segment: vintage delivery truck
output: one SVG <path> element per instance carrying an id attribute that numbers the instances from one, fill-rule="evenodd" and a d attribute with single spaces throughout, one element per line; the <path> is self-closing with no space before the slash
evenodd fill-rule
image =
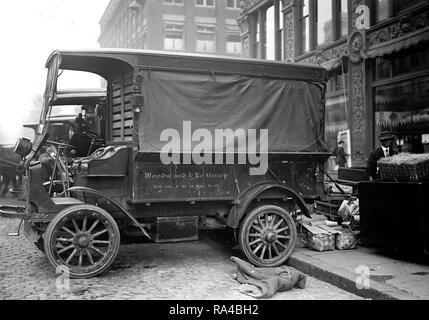
<path id="1" fill-rule="evenodd" d="M 265 268 L 283 264 L 294 250 L 298 232 L 294 220 L 300 214 L 309 215 L 309 205 L 323 193 L 323 165 L 330 155 L 324 146 L 324 135 L 326 70 L 317 66 L 255 60 L 159 52 L 109 49 L 92 51 L 55 51 L 47 60 L 48 73 L 43 108 L 35 140 L 31 143 L 23 138 L 17 142 L 16 151 L 22 156 L 28 191 L 26 206 L 21 208 L 0 207 L 0 215 L 23 219 L 26 236 L 44 250 L 51 265 L 77 278 L 92 277 L 106 270 L 118 254 L 122 233 L 134 228 L 156 242 L 198 239 L 198 230 L 215 226 L 233 229 L 244 254 L 251 263 Z M 101 76 L 107 84 L 107 99 L 97 107 L 105 122 L 105 131 L 99 132 L 108 147 L 100 148 L 88 157 L 74 159 L 71 163 L 56 166 L 55 171 L 68 166 L 70 173 L 60 175 L 69 179 L 66 189 L 52 195 L 42 187 L 42 167 L 38 158 L 41 148 L 50 143 L 46 131 L 51 102 L 55 100 L 58 77 L 63 70 L 85 71 Z M 57 160 L 62 161 L 58 151 Z"/>

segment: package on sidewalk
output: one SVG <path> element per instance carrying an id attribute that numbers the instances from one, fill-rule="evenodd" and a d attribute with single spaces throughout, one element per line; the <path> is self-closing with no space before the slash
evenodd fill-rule
<path id="1" fill-rule="evenodd" d="M 335 245 L 336 249 L 340 250 L 344 250 L 355 249 L 357 244 L 358 238 L 358 233 L 349 229 L 345 228 L 344 228 L 340 230 L 338 234 L 336 234 Z"/>
<path id="2" fill-rule="evenodd" d="M 307 237 L 307 243 L 309 248 L 313 250 L 321 252 L 326 251 L 331 251 L 335 249 L 335 238 L 336 230 L 326 226 L 322 225 L 315 226 L 311 226 L 306 224 L 302 224 L 302 225 L 306 231 Z"/>

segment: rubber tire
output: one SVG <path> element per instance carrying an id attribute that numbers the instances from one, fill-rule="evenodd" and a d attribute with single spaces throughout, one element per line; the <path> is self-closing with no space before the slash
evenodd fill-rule
<path id="1" fill-rule="evenodd" d="M 297 238 L 297 230 L 295 222 L 289 213 L 283 208 L 279 206 L 275 205 L 262 205 L 255 208 L 248 214 L 244 218 L 240 226 L 239 233 L 239 244 L 242 251 L 245 255 L 249 262 L 256 266 L 261 267 L 277 267 L 281 265 L 287 261 L 294 250 L 296 246 Z M 248 248 L 244 244 L 246 240 L 245 232 L 249 225 L 253 223 L 253 219 L 261 212 L 267 210 L 275 210 L 282 214 L 282 217 L 286 220 L 290 230 L 291 242 L 290 247 L 287 253 L 281 259 L 270 262 L 263 263 L 259 260 L 256 260 L 250 253 Z"/>
<path id="2" fill-rule="evenodd" d="M 115 259 L 119 251 L 120 243 L 120 232 L 118 226 L 116 222 L 113 218 L 108 212 L 101 208 L 96 206 L 84 204 L 85 205 L 78 205 L 67 208 L 61 211 L 52 219 L 47 228 L 45 233 L 44 240 L 45 253 L 49 261 L 56 271 L 59 270 L 62 272 L 67 273 L 71 278 L 80 279 L 86 279 L 94 277 L 106 271 L 110 266 Z M 95 211 L 105 216 L 109 222 L 112 226 L 114 230 L 116 240 L 114 246 L 114 252 L 109 258 L 107 262 L 99 268 L 92 272 L 83 274 L 79 273 L 75 273 L 64 269 L 64 266 L 58 263 L 55 258 L 50 245 L 52 235 L 57 223 L 65 217 L 70 214 L 76 211 L 83 210 L 90 210 Z"/>

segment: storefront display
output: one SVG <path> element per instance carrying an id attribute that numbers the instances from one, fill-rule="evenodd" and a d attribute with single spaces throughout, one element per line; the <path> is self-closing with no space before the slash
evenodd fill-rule
<path id="1" fill-rule="evenodd" d="M 376 133 L 383 131 L 391 131 L 397 136 L 396 145 L 399 152 L 420 153 L 428 152 L 428 142 L 426 138 L 429 133 L 429 59 L 426 58 L 429 54 L 429 49 L 424 47 L 411 50 L 404 50 L 400 53 L 395 54 L 376 59 L 374 95 Z"/>

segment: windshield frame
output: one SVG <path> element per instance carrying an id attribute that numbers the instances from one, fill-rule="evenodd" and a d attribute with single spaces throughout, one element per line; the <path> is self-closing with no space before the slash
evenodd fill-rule
<path id="1" fill-rule="evenodd" d="M 32 150 L 27 156 L 25 160 L 26 164 L 29 164 L 30 162 L 38 152 L 43 143 L 48 139 L 47 134 L 47 114 L 50 109 L 50 102 L 54 99 L 57 86 L 58 74 L 59 69 L 61 62 L 61 54 L 57 54 L 49 61 L 51 62 L 48 68 L 45 91 L 44 90 L 43 103 L 39 123 L 37 128 Z"/>

